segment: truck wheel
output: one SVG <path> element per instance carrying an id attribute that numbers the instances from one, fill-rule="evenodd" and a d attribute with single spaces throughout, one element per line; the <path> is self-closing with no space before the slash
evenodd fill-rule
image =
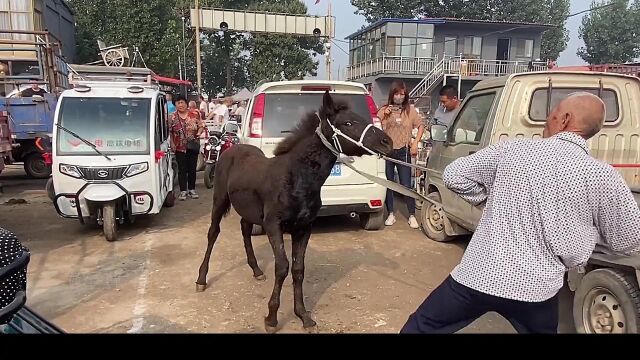
<path id="1" fill-rule="evenodd" d="M 48 178 L 51 174 L 51 168 L 48 166 L 46 164 L 43 157 L 38 153 L 32 153 L 25 158 L 24 163 L 24 169 L 28 176 L 33 178 L 40 179 L 44 179 Z"/>
<path id="2" fill-rule="evenodd" d="M 103 229 L 105 236 L 106 240 L 111 242 L 117 240 L 117 233 L 116 208 L 116 202 L 112 202 L 106 203 L 103 207 L 102 215 L 103 217 Z"/>
<path id="3" fill-rule="evenodd" d="M 421 206 L 420 217 L 421 227 L 424 234 L 431 239 L 438 242 L 448 242 L 454 240 L 456 237 L 448 236 L 445 231 L 446 215 L 444 209 L 440 206 L 436 206 L 426 201 Z M 432 192 L 426 197 L 440 203 L 442 201 L 439 192 Z"/>
<path id="4" fill-rule="evenodd" d="M 214 180 L 215 166 L 211 164 L 207 164 L 204 171 L 204 183 L 207 189 L 209 189 L 213 188 L 214 184 Z"/>
<path id="5" fill-rule="evenodd" d="M 574 296 L 573 311 L 574 324 L 578 333 L 596 333 L 600 334 L 617 333 L 637 333 L 640 328 L 640 292 L 637 281 L 633 275 L 629 275 L 617 270 L 607 268 L 591 271 L 584 276 Z"/>
<path id="6" fill-rule="evenodd" d="M 384 222 L 384 210 L 380 210 L 372 213 L 359 213 L 360 223 L 362 228 L 367 231 L 377 231 L 383 229 L 385 225 Z"/>

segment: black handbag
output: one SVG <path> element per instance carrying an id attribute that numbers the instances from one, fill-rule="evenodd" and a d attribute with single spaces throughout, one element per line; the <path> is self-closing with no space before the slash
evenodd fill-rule
<path id="1" fill-rule="evenodd" d="M 191 139 L 187 141 L 186 147 L 188 151 L 198 153 L 200 150 L 200 143 L 198 139 Z"/>

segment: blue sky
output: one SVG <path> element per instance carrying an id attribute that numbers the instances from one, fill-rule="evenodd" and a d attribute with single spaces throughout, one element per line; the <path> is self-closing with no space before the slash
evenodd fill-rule
<path id="1" fill-rule="evenodd" d="M 351 5 L 349 0 L 333 0 L 333 11 L 336 18 L 336 39 L 343 39 L 350 34 L 356 31 L 366 22 L 363 16 L 355 15 L 354 13 L 356 9 Z M 570 39 L 567 48 L 561 55 L 557 63 L 562 66 L 569 65 L 576 65 L 585 63 L 576 55 L 578 48 L 582 46 L 583 42 L 579 39 L 578 30 L 581 23 L 581 15 L 570 18 L 567 23 Z M 334 47 L 332 56 L 334 60 L 333 70 L 334 76 L 340 71 L 343 72 L 348 63 L 348 57 L 344 52 Z M 315 6 L 315 0 L 304 0 L 309 10 L 308 13 L 314 15 L 327 15 L 327 0 L 320 0 L 319 4 Z M 571 13 L 575 13 L 589 8 L 592 0 L 571 0 Z M 319 57 L 320 63 L 318 75 L 319 78 L 325 78 L 325 68 L 324 57 Z M 348 52 L 348 44 L 338 42 L 339 46 Z"/>

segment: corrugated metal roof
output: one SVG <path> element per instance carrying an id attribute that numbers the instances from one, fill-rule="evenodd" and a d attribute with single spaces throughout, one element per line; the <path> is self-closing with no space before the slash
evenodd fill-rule
<path id="1" fill-rule="evenodd" d="M 546 28 L 553 27 L 554 25 L 534 23 L 526 22 L 504 21 L 483 20 L 475 19 L 444 18 L 429 18 L 413 19 L 391 18 L 383 18 L 346 37 L 348 40 L 367 32 L 377 27 L 390 22 L 399 23 L 412 23 L 427 24 L 440 25 L 448 23 L 462 23 L 475 24 L 498 25 L 512 25 L 521 26 L 529 28 Z"/>

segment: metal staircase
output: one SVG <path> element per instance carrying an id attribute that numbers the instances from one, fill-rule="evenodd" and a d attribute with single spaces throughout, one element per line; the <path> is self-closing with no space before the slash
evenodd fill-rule
<path id="1" fill-rule="evenodd" d="M 445 73 L 445 63 L 449 63 L 443 58 L 436 64 L 432 71 L 427 74 L 413 89 L 409 94 L 410 98 L 421 98 L 426 95 L 427 95 L 443 80 Z"/>

